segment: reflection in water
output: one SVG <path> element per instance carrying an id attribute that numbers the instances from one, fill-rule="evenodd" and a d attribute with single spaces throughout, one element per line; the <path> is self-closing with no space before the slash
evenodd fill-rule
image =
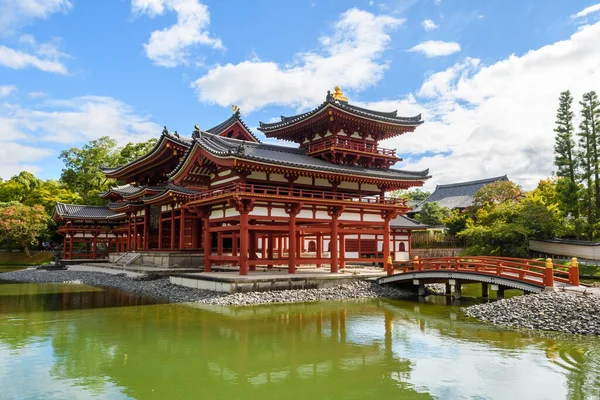
<path id="1" fill-rule="evenodd" d="M 465 320 L 455 306 L 384 300 L 334 302 L 237 308 L 159 304 L 114 290 L 100 291 L 81 286 L 14 284 L 8 296 L 0 295 L 0 386 L 10 388 L 8 398 L 72 398 L 83 391 L 87 397 L 160 399 L 165 398 L 295 398 L 344 399 L 377 397 L 426 398 L 511 398 L 515 396 L 533 398 L 592 398 L 600 395 L 600 344 L 599 339 L 546 333 L 532 333 L 511 331 Z M 0 293 L 5 293 L 6 286 L 0 285 Z"/>

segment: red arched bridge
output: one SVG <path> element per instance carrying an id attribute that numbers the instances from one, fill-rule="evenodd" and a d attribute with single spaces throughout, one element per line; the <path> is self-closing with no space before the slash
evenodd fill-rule
<path id="1" fill-rule="evenodd" d="M 579 271 L 577 259 L 573 258 L 569 266 L 554 264 L 550 258 L 544 261 L 526 259 L 485 256 L 467 256 L 461 257 L 426 258 L 394 263 L 388 266 L 388 276 L 377 279 L 379 284 L 417 285 L 421 296 L 425 293 L 424 283 L 446 283 L 446 293 L 450 293 L 450 286 L 454 285 L 456 298 L 461 298 L 461 284 L 472 283 L 481 283 L 483 288 L 483 296 L 487 298 L 489 285 L 492 285 L 492 290 L 496 290 L 498 299 L 503 297 L 505 288 L 519 289 L 528 292 L 538 293 L 546 289 L 579 286 Z"/>

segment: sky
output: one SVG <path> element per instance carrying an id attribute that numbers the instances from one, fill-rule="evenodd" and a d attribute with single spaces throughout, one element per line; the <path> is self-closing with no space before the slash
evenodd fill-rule
<path id="1" fill-rule="evenodd" d="M 399 115 L 411 116 L 421 113 L 425 122 L 416 131 L 382 142 L 381 147 L 394 148 L 403 159 L 395 168 L 418 170 L 429 168 L 432 178 L 425 185 L 426 190 L 442 184 L 506 175 L 528 190 L 553 173 L 554 125 L 559 93 L 569 88 L 578 103 L 584 92 L 600 89 L 600 3 L 595 0 L 345 0 L 249 1 L 187 0 L 0 0 L 0 178 L 7 179 L 25 169 L 46 180 L 59 178 L 63 164 L 58 158 L 61 150 L 79 146 L 107 134 L 122 144 L 159 137 L 163 127 L 190 136 L 195 124 L 206 130 L 231 116 L 231 105 L 239 105 L 245 122 L 262 141 L 265 136 L 255 128 L 260 124 L 312 109 L 324 101 L 326 92 L 339 84 L 351 103 L 382 111 L 398 110 Z"/>

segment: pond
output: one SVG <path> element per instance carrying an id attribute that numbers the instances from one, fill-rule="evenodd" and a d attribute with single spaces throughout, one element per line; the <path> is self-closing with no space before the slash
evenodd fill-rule
<path id="1" fill-rule="evenodd" d="M 479 398 L 578 399 L 600 397 L 600 342 L 599 338 L 503 329 L 466 319 L 461 315 L 458 305 L 442 297 L 429 297 L 427 302 L 372 300 L 229 308 L 162 303 L 115 290 L 104 290 L 82 285 L 9 283 L 0 282 L 0 399 L 54 399 L 87 398 L 114 399 L 364 399 L 368 398 L 443 399 Z"/>

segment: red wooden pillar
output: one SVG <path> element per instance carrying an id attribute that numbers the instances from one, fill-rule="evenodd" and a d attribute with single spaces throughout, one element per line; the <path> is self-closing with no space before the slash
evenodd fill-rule
<path id="1" fill-rule="evenodd" d="M 127 242 L 125 251 L 129 251 L 131 248 L 131 216 L 129 213 L 128 218 L 128 225 L 127 238 Z"/>
<path id="2" fill-rule="evenodd" d="M 296 258 L 297 254 L 296 247 L 297 243 L 296 236 L 297 232 L 296 231 L 296 213 L 290 211 L 289 218 L 289 231 L 290 239 L 289 237 L 288 255 L 289 263 L 288 269 L 288 273 L 292 274 L 296 274 Z"/>
<path id="3" fill-rule="evenodd" d="M 244 210 L 240 210 L 240 240 L 239 271 L 240 275 L 248 275 L 248 266 L 249 234 L 248 236 L 249 230 L 248 211 Z"/>
<path id="4" fill-rule="evenodd" d="M 278 259 L 282 259 L 283 257 L 283 237 L 281 234 L 277 239 L 278 255 Z"/>
<path id="5" fill-rule="evenodd" d="M 392 238 L 392 247 L 391 251 L 394 255 L 393 259 L 394 258 L 397 251 L 397 247 L 396 240 L 397 232 L 396 230 L 392 230 L 391 232 Z M 391 227 L 390 228 L 391 230 Z"/>
<path id="6" fill-rule="evenodd" d="M 334 212 L 332 216 L 331 227 L 330 252 L 331 252 L 331 267 L 330 272 L 334 273 L 338 272 L 338 214 Z"/>
<path id="7" fill-rule="evenodd" d="M 219 231 L 217 236 L 218 236 L 217 250 L 217 254 L 218 256 L 222 256 L 223 252 L 223 235 L 222 231 Z"/>
<path id="8" fill-rule="evenodd" d="M 95 233 L 93 234 L 93 238 L 92 247 L 93 245 L 92 252 L 92 258 L 94 261 L 97 257 L 97 233 Z"/>
<path id="9" fill-rule="evenodd" d="M 322 257 L 322 253 L 323 239 L 322 234 L 318 234 L 316 238 L 316 258 L 319 259 Z M 319 261 L 316 265 L 317 268 L 321 268 L 322 265 Z"/>
<path id="10" fill-rule="evenodd" d="M 387 261 L 390 256 L 390 218 L 387 216 L 384 217 L 383 242 L 383 263 L 385 269 L 387 266 Z"/>
<path id="11" fill-rule="evenodd" d="M 238 254 L 238 240 L 239 234 L 236 232 L 235 231 L 232 235 L 232 256 L 237 256 Z"/>
<path id="12" fill-rule="evenodd" d="M 267 255 L 267 247 L 266 243 L 267 239 L 267 236 L 263 234 L 264 235 L 260 235 L 261 243 L 261 255 L 262 259 L 266 259 Z"/>
<path id="13" fill-rule="evenodd" d="M 273 260 L 274 256 L 274 242 L 273 233 L 269 233 L 268 236 L 268 251 L 267 256 L 269 260 Z M 268 268 L 272 268 L 274 263 L 270 262 L 267 266 Z M 263 237 L 263 245 L 264 247 L 265 240 Z"/>
<path id="14" fill-rule="evenodd" d="M 69 243 L 69 259 L 73 259 L 73 252 L 74 236 L 74 232 L 71 232 Z"/>
<path id="15" fill-rule="evenodd" d="M 138 231 L 137 226 L 138 228 L 137 217 L 137 213 L 138 212 L 134 213 L 133 226 L 133 243 L 132 248 L 135 252 L 138 248 Z"/>
<path id="16" fill-rule="evenodd" d="M 257 258 L 257 253 L 256 255 L 257 247 L 257 236 L 255 231 L 250 231 L 249 229 L 249 257 L 247 257 L 251 260 L 256 260 Z M 248 266 L 250 271 L 255 271 L 257 267 L 253 264 Z"/>
<path id="17" fill-rule="evenodd" d="M 211 253 L 211 237 L 209 219 L 209 214 L 204 212 L 203 219 L 203 228 L 202 232 L 203 238 L 204 262 L 204 272 L 211 272 L 211 263 L 210 259 Z"/>
<path id="18" fill-rule="evenodd" d="M 146 206 L 144 212 L 144 220 L 143 241 L 143 249 L 148 251 L 149 247 L 149 228 L 150 210 L 150 206 Z"/>
<path id="19" fill-rule="evenodd" d="M 162 249 L 163 245 L 163 217 L 162 210 L 159 217 L 158 240 L 158 249 Z"/>
<path id="20" fill-rule="evenodd" d="M 185 245 L 185 208 L 182 206 L 180 210 L 180 226 L 179 235 L 180 233 L 179 242 L 179 248 L 180 250 L 184 249 Z"/>
<path id="21" fill-rule="evenodd" d="M 67 249 L 68 233 L 65 233 L 65 235 L 63 241 L 63 258 L 66 258 L 67 253 Z"/>
<path id="22" fill-rule="evenodd" d="M 176 209 L 172 208 L 171 217 L 171 230 L 170 245 L 170 249 L 173 250 L 175 249 L 175 210 Z"/>
<path id="23" fill-rule="evenodd" d="M 341 234 L 343 235 L 340 235 L 339 247 L 340 269 L 344 269 L 345 267 L 345 235 Z"/>

